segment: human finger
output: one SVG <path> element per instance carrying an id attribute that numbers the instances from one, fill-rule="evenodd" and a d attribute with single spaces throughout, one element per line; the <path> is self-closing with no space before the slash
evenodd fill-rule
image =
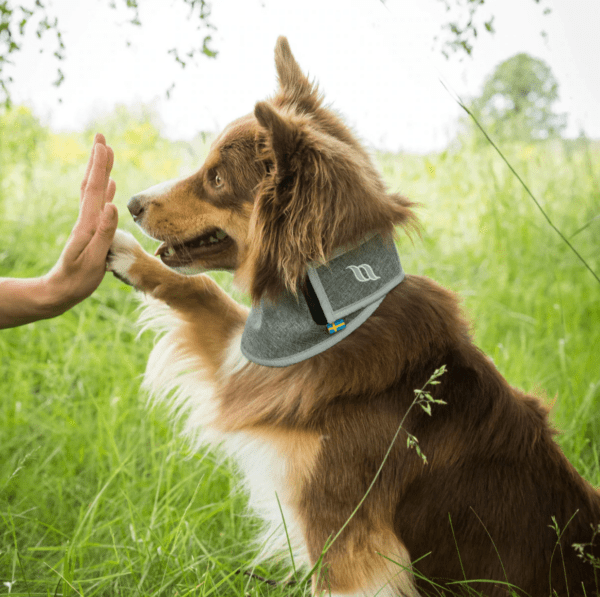
<path id="1" fill-rule="evenodd" d="M 90 157 L 87 164 L 85 173 L 81 185 L 80 203 L 83 199 L 83 194 L 87 185 L 90 173 L 94 159 L 95 148 L 96 144 L 100 143 L 105 145 L 106 143 L 105 139 L 103 135 L 99 133 L 97 133 L 94 138 L 91 152 Z"/>
<path id="2" fill-rule="evenodd" d="M 107 202 L 96 219 L 93 227 L 81 222 L 81 217 L 75 225 L 63 251 L 62 260 L 67 266 L 76 262 L 84 252 L 89 256 L 84 259 L 92 264 L 97 261 L 105 259 L 118 223 L 118 208 L 111 202 Z M 111 201 L 116 187 L 114 181 L 110 181 L 109 189 Z"/>
<path id="3" fill-rule="evenodd" d="M 79 216 L 63 251 L 62 259 L 68 263 L 74 262 L 85 249 L 92 239 L 98 225 L 98 219 L 103 209 L 106 186 L 105 179 L 108 156 L 108 151 L 105 145 L 105 137 L 101 134 L 95 134 L 94 144 L 82 186 Z M 113 188 L 111 199 L 114 194 Z"/>
<path id="4" fill-rule="evenodd" d="M 112 170 L 114 162 L 114 152 L 110 146 L 106 145 L 107 153 L 107 163 L 106 168 L 105 185 L 105 189 L 108 185 L 110 180 L 110 174 Z"/>
<path id="5" fill-rule="evenodd" d="M 96 144 L 92 166 L 84 194 L 90 195 L 103 194 L 108 184 L 108 178 L 107 174 L 109 157 L 109 152 L 107 146 L 100 144 Z"/>
<path id="6" fill-rule="evenodd" d="M 105 196 L 105 202 L 108 203 L 112 202 L 114 198 L 116 190 L 116 184 L 114 180 L 113 179 L 109 179 L 109 180 Z"/>
<path id="7" fill-rule="evenodd" d="M 98 262 L 103 265 L 115 234 L 118 224 L 118 208 L 112 203 L 107 203 L 104 207 L 100 219 L 98 227 L 94 235 L 87 248 L 88 252 L 88 256 L 91 264 Z"/>
<path id="8" fill-rule="evenodd" d="M 84 230 L 93 232 L 96 228 L 97 220 L 104 206 L 106 188 L 107 184 L 106 179 L 106 169 L 108 157 L 107 147 L 101 144 L 95 144 L 94 157 L 87 184 L 83 193 L 83 198 L 80 209 L 79 221 Z"/>

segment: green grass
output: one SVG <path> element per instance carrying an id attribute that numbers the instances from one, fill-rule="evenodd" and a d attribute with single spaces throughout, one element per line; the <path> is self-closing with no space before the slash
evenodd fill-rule
<path id="1" fill-rule="evenodd" d="M 128 288 L 108 275 L 92 297 L 60 318 L 0 332 L 0 594 L 23 595 L 195 595 L 269 595 L 275 597 L 307 594 L 308 584 L 276 589 L 235 571 L 247 569 L 256 549 L 252 542 L 258 523 L 244 512 L 245 496 L 238 491 L 231 467 L 211 453 L 190 454 L 163 410 L 149 410 L 139 384 L 154 337 L 148 332 L 137 338 L 135 296 Z M 547 396 L 563 450 L 580 472 L 596 486 L 600 483 L 600 286 L 547 225 L 527 195 L 489 147 L 422 156 L 380 154 L 376 156 L 390 187 L 421 203 L 422 239 L 401 242 L 401 258 L 406 272 L 428 275 L 461 294 L 472 321 L 475 338 L 513 385 Z M 0 276 L 36 276 L 45 273 L 56 260 L 76 217 L 79 185 L 92 136 L 55 134 L 44 129 L 24 110 L 0 115 Z M 504 147 L 505 153 L 559 227 L 598 273 L 600 223 L 600 151 L 598 145 L 581 143 Z M 172 144 L 160 138 L 150 115 L 142 113 L 131 119 L 123 110 L 96 127 L 105 133 L 116 154 L 115 179 L 122 227 L 130 230 L 150 249 L 153 245 L 136 231 L 124 207 L 128 196 L 161 180 L 192 171 L 201 161 L 207 145 L 201 137 L 191 144 Z M 281 564 L 269 563 L 255 573 L 282 580 L 288 572 Z M 228 288 L 231 277 L 221 274 L 218 280 Z"/>

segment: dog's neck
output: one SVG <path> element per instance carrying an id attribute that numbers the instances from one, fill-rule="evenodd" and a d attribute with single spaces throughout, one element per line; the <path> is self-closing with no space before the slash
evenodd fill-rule
<path id="1" fill-rule="evenodd" d="M 323 352 L 343 339 L 359 327 L 377 308 L 389 291 L 403 281 L 405 275 L 393 239 L 375 234 L 366 237 L 356 245 L 336 250 L 327 263 L 310 265 L 307 270 L 306 283 L 302 293 L 285 292 L 275 301 L 261 300 L 260 304 L 252 308 L 248 317 L 242 338 L 241 350 L 249 360 L 262 365 L 278 367 L 291 365 Z"/>

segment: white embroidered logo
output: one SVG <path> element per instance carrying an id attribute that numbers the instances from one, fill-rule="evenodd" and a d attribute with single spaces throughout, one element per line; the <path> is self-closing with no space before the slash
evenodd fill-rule
<path id="1" fill-rule="evenodd" d="M 380 277 L 376 276 L 371 266 L 367 264 L 362 264 L 358 266 L 351 265 L 346 267 L 346 269 L 351 269 L 351 270 L 358 281 L 361 282 L 374 281 L 380 279 Z"/>

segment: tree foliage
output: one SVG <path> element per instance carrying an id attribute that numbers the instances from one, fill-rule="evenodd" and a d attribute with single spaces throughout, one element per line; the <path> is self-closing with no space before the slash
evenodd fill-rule
<path id="1" fill-rule="evenodd" d="M 22 49 L 27 29 L 35 27 L 35 33 L 38 39 L 52 35 L 55 39 L 54 57 L 59 61 L 57 68 L 57 77 L 53 84 L 58 87 L 65 79 L 59 63 L 65 58 L 66 49 L 58 16 L 41 0 L 21 0 L 18 4 L 13 0 L 0 0 L 0 103 L 10 106 L 10 84 L 14 81 L 6 72 L 6 65 L 11 63 L 11 57 Z M 189 7 L 188 21 L 195 24 L 198 31 L 202 32 L 200 45 L 189 48 L 183 52 L 174 47 L 167 51 L 181 67 L 185 68 L 188 62 L 197 56 L 202 55 L 213 58 L 218 54 L 209 47 L 212 38 L 210 32 L 215 29 L 210 20 L 211 5 L 208 0 L 178 0 Z M 119 7 L 125 7 L 130 14 L 129 23 L 133 26 L 142 27 L 139 9 L 141 0 L 105 0 L 110 8 L 115 10 Z"/>
<path id="2" fill-rule="evenodd" d="M 554 112 L 554 103 L 559 99 L 558 84 L 549 66 L 543 61 L 524 53 L 519 53 L 499 64 L 484 85 L 481 96 L 473 102 L 472 111 L 484 127 L 495 137 L 525 140 L 529 139 L 536 140 L 559 136 L 566 126 L 566 115 Z"/>
<path id="3" fill-rule="evenodd" d="M 453 54 L 466 55 L 472 54 L 476 40 L 483 34 L 492 34 L 496 33 L 495 24 L 495 17 L 489 8 L 490 2 L 486 5 L 486 0 L 437 0 L 445 5 L 448 21 L 442 28 L 442 33 L 433 40 L 447 59 Z M 548 16 L 552 9 L 548 6 L 549 0 L 532 0 L 542 8 L 542 14 Z M 548 37 L 545 31 L 541 29 L 540 34 L 544 38 Z"/>
<path id="4" fill-rule="evenodd" d="M 64 58 L 65 45 L 62 38 L 62 34 L 58 26 L 58 19 L 50 13 L 41 0 L 37 0 L 28 7 L 23 5 L 15 6 L 11 0 L 0 0 L 0 90 L 4 98 L 4 103 L 9 103 L 10 98 L 9 87 L 13 78 L 5 74 L 5 66 L 10 63 L 11 56 L 21 49 L 27 26 L 36 25 L 36 36 L 40 39 L 50 32 L 54 34 L 56 41 L 56 48 L 53 55 L 60 61 Z M 57 73 L 57 79 L 54 84 L 59 86 L 65 77 L 59 67 Z"/>
<path id="5" fill-rule="evenodd" d="M 55 85 L 59 87 L 65 77 L 59 65 L 68 50 L 63 40 L 59 19 L 46 0 L 0 0 L 0 103 L 10 104 L 10 86 L 12 79 L 6 72 L 6 65 L 10 63 L 11 57 L 21 49 L 25 39 L 25 31 L 34 27 L 37 38 L 54 37 L 55 43 L 53 54 L 58 61 Z M 495 18 L 485 0 L 437 0 L 445 5 L 447 16 L 447 23 L 443 25 L 441 34 L 434 39 L 434 43 L 447 59 L 452 55 L 470 55 L 473 51 L 475 43 L 482 33 L 495 34 Z M 189 61 L 199 56 L 214 57 L 218 54 L 210 46 L 212 31 L 216 29 L 211 20 L 211 0 L 178 0 L 189 7 L 188 22 L 194 24 L 200 33 L 200 45 L 181 51 L 174 47 L 167 51 L 181 67 L 185 68 Z M 130 15 L 129 23 L 134 26 L 142 26 L 140 11 L 141 0 L 102 0 L 113 9 L 124 6 Z M 543 14 L 549 14 L 548 0 L 532 0 L 537 4 L 544 6 Z M 384 3 L 394 0 L 379 0 Z M 168 97 L 171 89 L 167 93 Z"/>

